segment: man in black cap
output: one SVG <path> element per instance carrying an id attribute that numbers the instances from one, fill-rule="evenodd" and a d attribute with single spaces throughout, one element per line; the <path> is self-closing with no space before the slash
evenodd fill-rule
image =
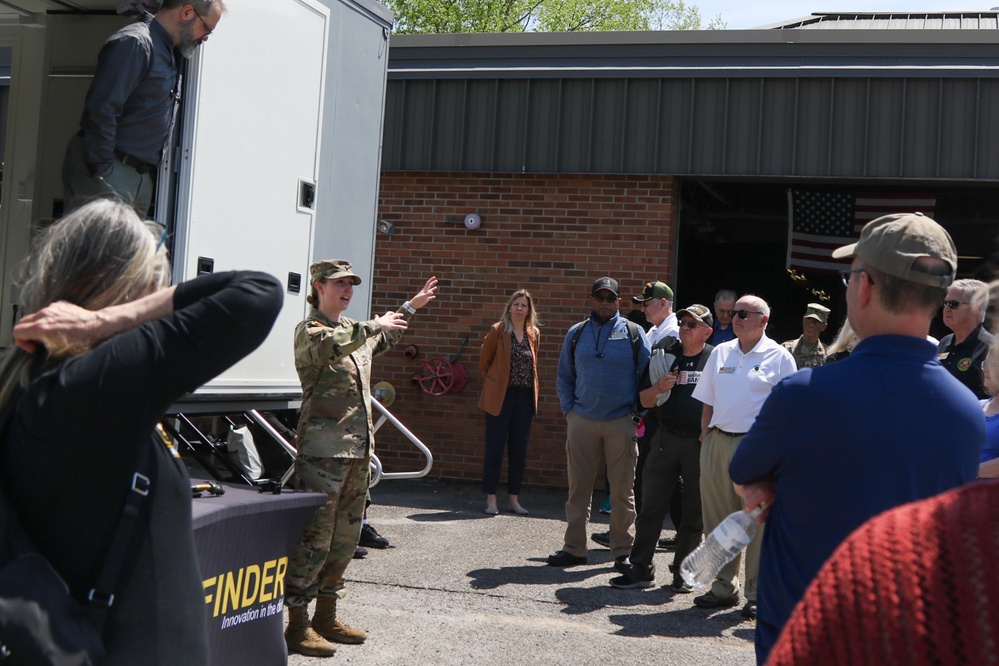
<path id="1" fill-rule="evenodd" d="M 628 570 L 628 555 L 631 550 L 635 517 L 633 487 L 638 450 L 635 435 L 637 412 L 636 399 L 639 374 L 650 358 L 650 345 L 643 329 L 619 314 L 619 289 L 617 281 L 606 276 L 594 281 L 591 291 L 591 311 L 588 318 L 570 328 L 564 341 L 558 367 L 557 390 L 562 410 L 566 417 L 569 489 L 566 510 L 567 525 L 563 548 L 548 558 L 548 565 L 562 567 L 587 563 L 586 528 L 590 513 L 594 480 L 601 456 L 605 459 L 612 503 L 610 523 L 610 545 L 616 568 L 623 572 Z"/>

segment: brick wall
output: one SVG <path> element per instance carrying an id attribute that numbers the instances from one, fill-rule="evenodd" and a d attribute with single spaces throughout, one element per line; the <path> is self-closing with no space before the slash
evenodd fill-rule
<path id="1" fill-rule="evenodd" d="M 541 394 L 529 446 L 525 484 L 565 485 L 565 428 L 555 389 L 558 356 L 567 328 L 588 315 L 590 286 L 595 278 L 607 274 L 620 281 L 623 314 L 632 309 L 630 297 L 639 293 L 646 280 L 659 277 L 673 283 L 676 203 L 679 189 L 673 178 L 660 176 L 565 175 L 384 172 L 381 179 L 379 217 L 395 224 L 395 235 L 377 234 L 372 305 L 375 313 L 393 309 L 417 291 L 427 277 L 434 274 L 441 280 L 437 299 L 418 313 L 400 345 L 375 361 L 372 381 L 390 381 L 399 395 L 390 410 L 434 452 L 433 476 L 480 480 L 485 420 L 477 405 L 481 381 L 478 371 L 478 349 L 485 332 L 499 317 L 510 294 L 521 286 L 533 293 L 543 325 L 538 367 Z M 469 339 L 459 359 L 468 372 L 468 383 L 462 392 L 437 397 L 425 395 L 411 378 L 431 356 L 453 357 L 464 337 Z M 377 450 L 387 472 L 421 468 L 416 449 L 389 423 L 377 432 Z M 482 217 L 481 229 L 469 232 L 462 224 L 445 223 L 474 212 Z M 419 354 L 414 360 L 404 355 L 406 345 L 418 346 Z"/>

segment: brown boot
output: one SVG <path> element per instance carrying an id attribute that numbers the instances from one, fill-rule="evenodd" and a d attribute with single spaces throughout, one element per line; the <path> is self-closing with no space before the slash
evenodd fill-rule
<path id="1" fill-rule="evenodd" d="M 315 613 L 312 622 L 312 628 L 322 637 L 334 642 L 346 644 L 359 644 L 365 641 L 367 634 L 362 630 L 352 628 L 342 621 L 336 618 L 336 597 L 319 596 L 317 600 Z"/>
<path id="2" fill-rule="evenodd" d="M 312 629 L 309 620 L 307 606 L 288 606 L 290 620 L 285 632 L 285 638 L 289 651 L 309 656 L 324 657 L 334 656 L 337 647 L 325 639 Z"/>

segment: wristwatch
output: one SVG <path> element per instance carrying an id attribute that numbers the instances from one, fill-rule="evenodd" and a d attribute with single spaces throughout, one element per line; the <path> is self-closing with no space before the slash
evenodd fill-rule
<path id="1" fill-rule="evenodd" d="M 401 309 L 409 315 L 412 316 L 416 314 L 416 309 L 412 307 L 408 300 L 402 304 Z"/>

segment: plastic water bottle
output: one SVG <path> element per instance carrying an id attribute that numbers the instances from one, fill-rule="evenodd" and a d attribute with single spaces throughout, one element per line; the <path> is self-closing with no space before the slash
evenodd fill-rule
<path id="1" fill-rule="evenodd" d="M 727 516 L 698 547 L 685 558 L 681 565 L 681 575 L 684 581 L 693 588 L 702 589 L 710 586 L 722 568 L 738 555 L 750 542 L 759 529 L 756 520 L 765 508 L 760 504 L 752 512 L 738 511 Z"/>

